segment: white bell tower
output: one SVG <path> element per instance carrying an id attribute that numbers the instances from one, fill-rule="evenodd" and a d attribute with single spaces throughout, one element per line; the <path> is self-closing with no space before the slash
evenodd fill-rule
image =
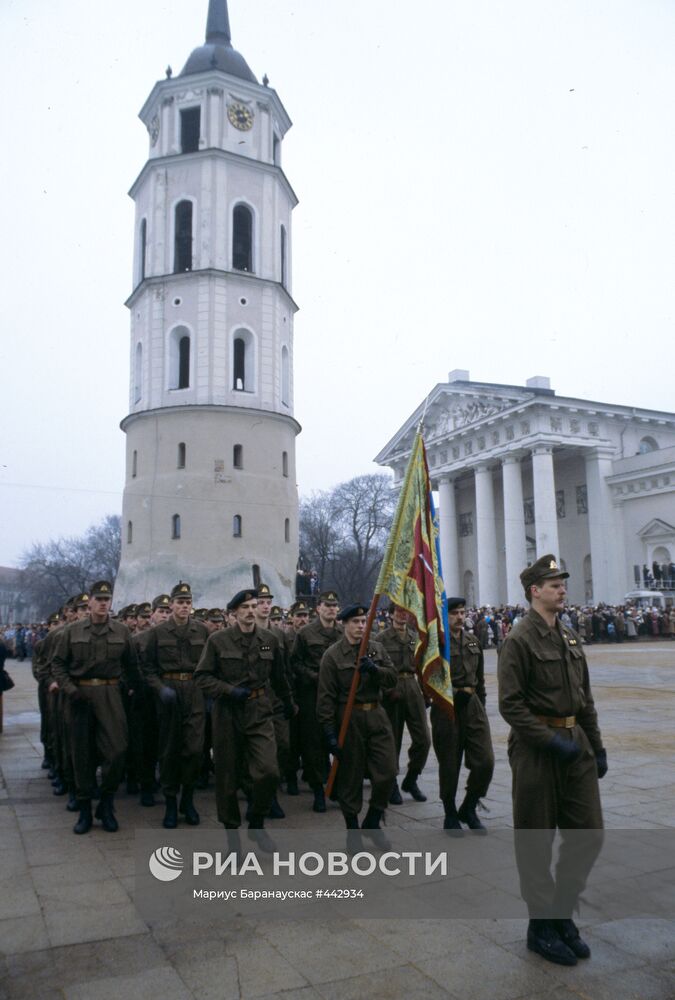
<path id="1" fill-rule="evenodd" d="M 120 424 L 126 435 L 126 472 L 122 524 L 122 558 L 115 589 L 115 606 L 155 596 L 182 578 L 190 582 L 198 605 L 222 607 L 233 593 L 264 579 L 281 604 L 292 600 L 298 550 L 298 505 L 295 475 L 295 439 L 301 428 L 293 417 L 293 323 L 296 306 L 291 295 L 291 213 L 298 201 L 282 169 L 281 143 L 292 124 L 275 90 L 258 83 L 243 57 L 231 47 L 227 0 L 209 0 L 206 43 L 193 51 L 180 75 L 157 82 L 139 115 L 149 132 L 149 157 L 131 189 L 136 208 L 133 290 L 127 302 L 131 316 L 129 413 Z"/>

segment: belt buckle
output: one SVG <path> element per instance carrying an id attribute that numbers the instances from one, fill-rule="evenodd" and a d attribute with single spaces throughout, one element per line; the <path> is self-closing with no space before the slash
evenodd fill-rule
<path id="1" fill-rule="evenodd" d="M 565 717 L 565 727 L 566 729 L 573 728 L 575 724 L 575 716 L 567 716 L 569 717 Z"/>

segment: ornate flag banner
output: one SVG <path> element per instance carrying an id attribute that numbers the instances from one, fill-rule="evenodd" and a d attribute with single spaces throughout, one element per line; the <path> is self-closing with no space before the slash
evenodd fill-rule
<path id="1" fill-rule="evenodd" d="M 426 696 L 450 716 L 454 715 L 449 659 L 449 631 L 444 586 L 442 578 L 438 534 L 438 522 L 433 502 L 425 448 L 421 433 L 418 429 L 407 468 L 376 588 L 376 593 L 388 596 L 392 602 L 407 610 L 416 620 L 418 635 L 416 661 Z"/>

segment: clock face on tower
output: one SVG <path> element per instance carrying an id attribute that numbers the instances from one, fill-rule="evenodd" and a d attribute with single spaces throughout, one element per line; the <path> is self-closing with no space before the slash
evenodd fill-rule
<path id="1" fill-rule="evenodd" d="M 244 105 L 238 102 L 234 102 L 227 107 L 228 118 L 232 125 L 239 130 L 243 131 L 247 131 L 252 128 L 254 116 L 252 112 Z"/>

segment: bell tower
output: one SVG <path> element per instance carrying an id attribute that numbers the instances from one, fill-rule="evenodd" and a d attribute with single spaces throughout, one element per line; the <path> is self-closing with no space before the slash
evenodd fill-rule
<path id="1" fill-rule="evenodd" d="M 209 0 L 205 43 L 192 52 L 180 74 L 156 83 L 139 114 L 149 136 L 149 157 L 129 192 L 136 206 L 132 291 L 126 303 L 131 317 L 129 414 L 120 423 L 126 435 L 126 474 L 122 522 L 122 557 L 115 590 L 115 606 L 159 594 L 180 578 L 190 580 L 198 604 L 221 607 L 235 591 L 265 580 L 281 603 L 292 599 L 298 549 L 298 505 L 295 475 L 295 439 L 301 428 L 293 417 L 293 320 L 297 308 L 291 293 L 291 214 L 298 201 L 282 169 L 282 143 L 292 121 L 265 77 L 260 85 L 241 54 L 232 47 L 227 0 Z"/>

